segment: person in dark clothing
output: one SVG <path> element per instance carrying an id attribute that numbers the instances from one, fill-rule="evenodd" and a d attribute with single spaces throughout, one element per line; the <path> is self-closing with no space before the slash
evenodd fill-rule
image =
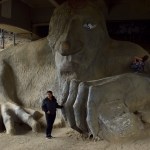
<path id="1" fill-rule="evenodd" d="M 52 138 L 51 132 L 52 132 L 53 125 L 56 117 L 56 109 L 58 108 L 62 109 L 60 108 L 63 108 L 63 106 L 58 105 L 56 98 L 54 97 L 52 91 L 47 91 L 47 95 L 49 95 L 43 100 L 42 105 L 42 109 L 45 113 L 46 120 L 47 124 L 46 133 L 46 138 Z"/>
<path id="2" fill-rule="evenodd" d="M 147 55 L 142 56 L 144 57 L 139 57 L 135 56 L 132 63 L 131 64 L 131 69 L 135 72 L 141 72 L 139 73 L 144 72 L 145 61 L 146 62 L 148 60 L 149 56 Z"/>

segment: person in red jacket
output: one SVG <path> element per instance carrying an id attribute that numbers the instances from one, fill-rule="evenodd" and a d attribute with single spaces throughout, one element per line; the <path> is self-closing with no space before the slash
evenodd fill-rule
<path id="1" fill-rule="evenodd" d="M 42 109 L 45 113 L 46 120 L 47 124 L 46 131 L 46 138 L 53 138 L 51 134 L 53 126 L 56 116 L 56 112 L 57 108 L 61 108 L 60 109 L 64 107 L 59 105 L 58 104 L 56 98 L 54 97 L 52 91 L 47 91 L 47 97 L 43 100 L 42 105 Z"/>

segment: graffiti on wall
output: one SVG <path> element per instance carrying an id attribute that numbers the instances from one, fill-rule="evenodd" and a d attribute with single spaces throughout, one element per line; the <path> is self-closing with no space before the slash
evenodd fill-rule
<path id="1" fill-rule="evenodd" d="M 120 21 L 107 21 L 107 23 L 108 31 L 111 37 L 116 39 L 119 40 L 125 40 L 135 42 L 146 42 L 144 43 L 150 42 L 150 21 L 141 21 L 143 20 L 137 21 L 138 20 L 134 21 L 122 21 L 118 20 Z"/>

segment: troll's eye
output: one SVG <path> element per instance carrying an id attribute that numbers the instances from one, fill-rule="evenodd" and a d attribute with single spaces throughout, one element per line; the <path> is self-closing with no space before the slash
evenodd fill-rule
<path id="1" fill-rule="evenodd" d="M 95 24 L 90 23 L 87 23 L 83 24 L 83 27 L 89 30 L 91 30 L 95 28 L 96 28 L 97 25 Z"/>

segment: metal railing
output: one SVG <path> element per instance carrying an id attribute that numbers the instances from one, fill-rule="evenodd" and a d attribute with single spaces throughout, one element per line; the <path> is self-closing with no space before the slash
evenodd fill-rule
<path id="1" fill-rule="evenodd" d="M 3 49 L 5 48 L 5 34 L 6 32 L 9 33 L 3 29 L 0 29 L 0 48 Z M 14 33 L 9 34 L 12 36 L 13 36 L 13 44 L 15 47 L 16 43 L 16 34 Z"/>

